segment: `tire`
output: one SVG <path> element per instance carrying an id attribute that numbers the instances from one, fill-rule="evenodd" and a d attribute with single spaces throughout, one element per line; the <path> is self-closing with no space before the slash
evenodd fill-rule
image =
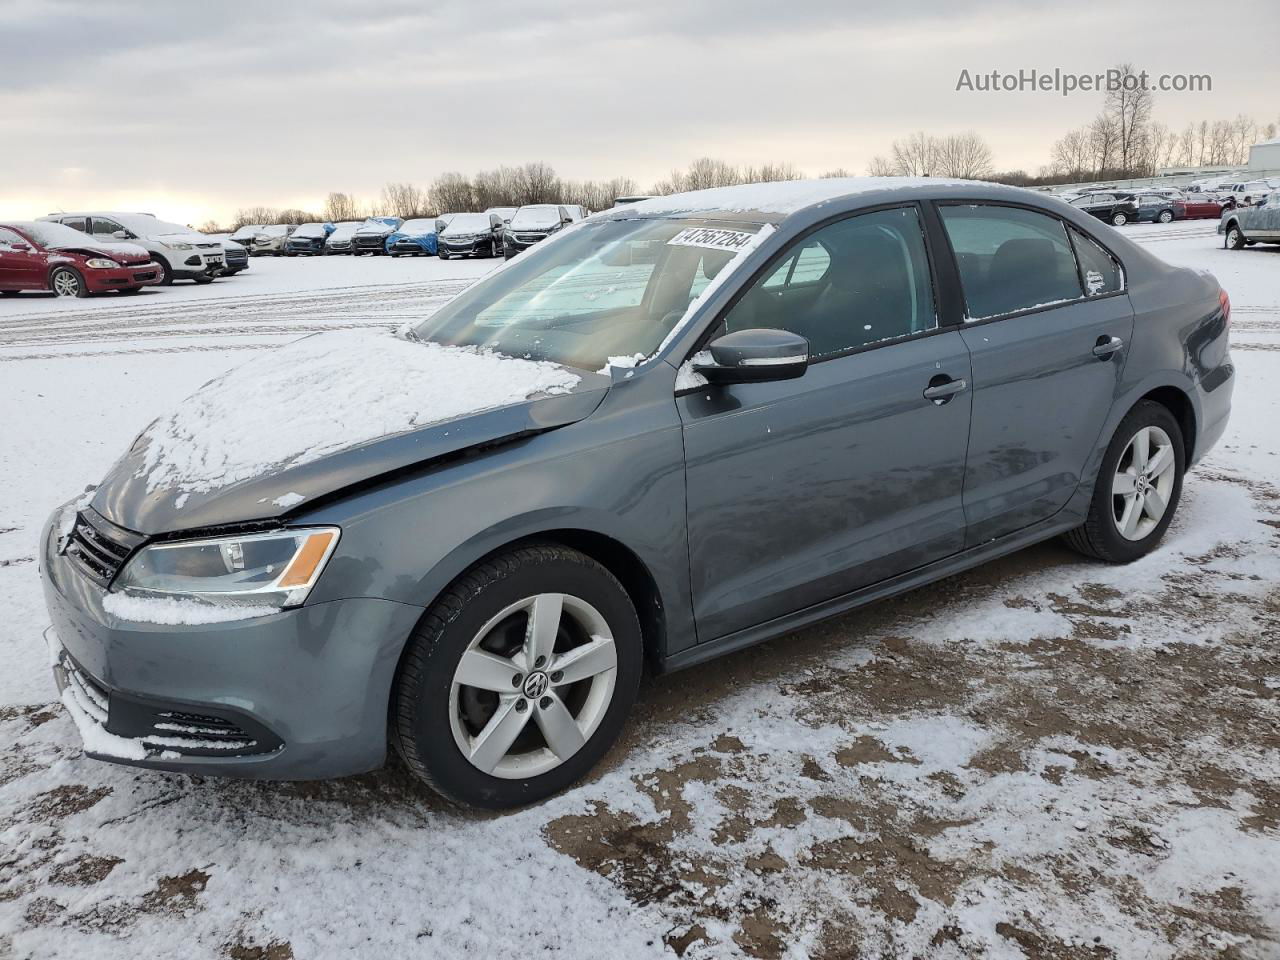
<path id="1" fill-rule="evenodd" d="M 0 290 L 0 295 L 12 297 L 17 295 L 22 291 L 14 290 Z"/>
<path id="2" fill-rule="evenodd" d="M 1243 233 L 1240 229 L 1238 223 L 1234 222 L 1229 223 L 1226 229 L 1224 242 L 1226 247 L 1233 250 L 1241 250 L 1246 246 L 1247 241 Z"/>
<path id="3" fill-rule="evenodd" d="M 119 293 L 123 295 L 135 295 L 139 293 L 142 287 L 129 287 L 120 289 Z"/>
<path id="4" fill-rule="evenodd" d="M 452 257 L 447 251 L 442 248 L 440 248 L 438 252 L 438 258 L 441 260 L 448 260 Z"/>
<path id="5" fill-rule="evenodd" d="M 453 803 L 489 809 L 506 809 L 536 802 L 567 788 L 591 770 L 616 740 L 634 703 L 642 667 L 642 637 L 636 613 L 626 590 L 602 565 L 577 551 L 551 544 L 522 547 L 478 564 L 453 583 L 428 610 L 409 639 L 393 693 L 392 729 L 395 746 L 412 774 Z M 574 650 L 592 648 L 593 654 L 577 661 L 583 677 L 563 683 L 564 671 L 524 670 L 528 622 L 534 608 L 557 632 L 540 634 L 553 644 L 549 668 Z M 495 687 L 474 687 L 457 679 L 465 657 L 490 671 L 481 678 Z M 545 729 L 558 730 L 563 755 L 550 749 Z M 490 741 L 500 745 L 486 754 L 482 747 L 497 730 L 509 735 Z"/>
<path id="6" fill-rule="evenodd" d="M 158 265 L 161 271 L 161 278 L 158 285 L 165 286 L 170 286 L 173 282 L 173 271 L 167 260 L 162 257 L 153 257 L 154 262 Z"/>
<path id="7" fill-rule="evenodd" d="M 1128 221 L 1127 216 L 1122 212 L 1115 212 L 1112 216 L 1110 221 L 1113 226 L 1124 226 Z"/>
<path id="8" fill-rule="evenodd" d="M 1169 223 L 1173 221 L 1174 217 L 1173 212 L 1166 210 L 1160 213 L 1157 218 L 1160 223 Z"/>
<path id="9" fill-rule="evenodd" d="M 1113 563 L 1128 563 L 1150 553 L 1161 540 L 1176 511 L 1180 498 L 1185 466 L 1184 440 L 1178 421 L 1166 407 L 1153 401 L 1142 400 L 1128 413 L 1118 427 L 1103 458 L 1086 522 L 1063 537 L 1069 545 L 1085 555 Z M 1126 485 L 1124 478 L 1148 477 L 1133 484 L 1139 492 L 1131 506 L 1130 495 L 1115 493 Z M 1143 433 L 1148 439 L 1145 469 L 1138 466 L 1139 452 L 1134 449 Z M 1165 505 L 1158 517 L 1153 517 L 1148 507 L 1153 494 Z M 1128 533 L 1122 532 L 1122 526 L 1130 526 L 1125 520 L 1133 521 Z M 1144 489 L 1150 491 L 1145 497 L 1140 493 Z"/>
<path id="10" fill-rule="evenodd" d="M 49 279 L 49 285 L 55 296 L 66 297 L 85 298 L 88 294 L 87 285 L 82 275 L 75 269 L 66 266 L 55 268 L 51 273 Z"/>
<path id="11" fill-rule="evenodd" d="M 190 278 L 198 285 L 204 285 L 212 283 L 215 280 L 213 276 L 206 274 L 198 274 Z"/>

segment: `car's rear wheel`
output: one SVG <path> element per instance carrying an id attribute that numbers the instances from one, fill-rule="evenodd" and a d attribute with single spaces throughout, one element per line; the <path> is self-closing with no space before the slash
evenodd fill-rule
<path id="1" fill-rule="evenodd" d="M 78 271 L 69 267 L 58 267 L 50 274 L 50 288 L 57 297 L 71 297 L 82 298 L 88 296 L 88 291 L 85 281 Z"/>
<path id="2" fill-rule="evenodd" d="M 1066 535 L 1067 543 L 1084 554 L 1111 562 L 1130 562 L 1147 554 L 1159 543 L 1174 515 L 1180 499 L 1185 461 L 1184 441 L 1178 421 L 1164 405 L 1145 400 L 1137 404 L 1120 423 L 1103 459 L 1086 523 Z"/>
<path id="3" fill-rule="evenodd" d="M 1161 211 L 1158 217 L 1159 222 L 1164 223 L 1170 223 L 1174 218 L 1172 211 L 1164 210 L 1166 211 Z"/>
<path id="4" fill-rule="evenodd" d="M 1127 216 L 1121 212 L 1116 212 L 1111 219 L 1111 223 L 1116 226 L 1120 226 L 1125 225 L 1128 221 Z"/>
<path id="5" fill-rule="evenodd" d="M 1243 233 L 1237 224 L 1233 222 L 1227 227 L 1225 238 L 1225 243 L 1227 247 L 1233 250 L 1240 250 L 1244 248 L 1247 242 Z"/>
<path id="6" fill-rule="evenodd" d="M 588 772 L 616 740 L 634 701 L 641 671 L 641 634 L 636 612 L 625 589 L 601 564 L 578 552 L 552 544 L 519 548 L 476 566 L 449 587 L 430 609 L 410 639 L 396 683 L 392 721 L 396 747 L 414 775 L 453 802 L 502 810 L 538 801 L 568 787 Z"/>

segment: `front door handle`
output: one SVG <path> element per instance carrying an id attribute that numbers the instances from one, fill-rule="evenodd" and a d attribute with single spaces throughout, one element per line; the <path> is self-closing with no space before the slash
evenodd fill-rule
<path id="1" fill-rule="evenodd" d="M 1092 351 L 1095 357 L 1105 360 L 1113 355 L 1123 348 L 1125 342 L 1120 338 L 1103 336 L 1098 338 L 1097 342 Z"/>
<path id="2" fill-rule="evenodd" d="M 945 404 L 954 396 L 967 388 L 967 381 L 962 378 L 953 379 L 941 373 L 933 378 L 923 392 L 923 396 L 937 405 Z"/>

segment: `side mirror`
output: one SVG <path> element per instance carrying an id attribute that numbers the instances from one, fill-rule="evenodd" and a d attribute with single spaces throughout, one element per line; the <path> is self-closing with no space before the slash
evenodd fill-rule
<path id="1" fill-rule="evenodd" d="M 29 252 L 32 248 L 29 244 L 23 241 L 16 241 L 10 244 L 10 249 L 14 251 L 23 252 Z"/>
<path id="2" fill-rule="evenodd" d="M 114 238 L 122 240 L 129 239 L 129 233 L 125 230 L 121 229 L 113 232 L 112 235 Z"/>
<path id="3" fill-rule="evenodd" d="M 722 384 L 773 381 L 798 378 L 806 372 L 809 361 L 809 344 L 806 338 L 787 331 L 770 329 L 750 329 L 724 335 L 711 342 L 708 348 L 710 362 L 694 362 L 694 369 L 710 382 Z"/>

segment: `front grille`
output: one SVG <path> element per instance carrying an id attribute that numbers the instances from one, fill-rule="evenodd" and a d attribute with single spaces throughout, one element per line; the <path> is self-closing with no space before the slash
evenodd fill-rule
<path id="1" fill-rule="evenodd" d="M 134 281 L 143 282 L 153 280 L 156 276 L 156 272 L 154 270 L 145 272 L 135 273 L 133 275 Z"/>
<path id="2" fill-rule="evenodd" d="M 220 245 L 217 243 L 196 243 L 195 246 L 200 249 L 213 249 L 218 247 Z"/>
<path id="3" fill-rule="evenodd" d="M 59 661 L 64 671 L 68 685 L 82 710 L 98 724 L 105 726 L 109 712 L 109 693 L 90 676 L 81 670 L 74 660 L 64 652 Z"/>
<path id="4" fill-rule="evenodd" d="M 354 243 L 359 246 L 366 247 L 382 247 L 386 238 L 379 236 L 361 236 L 355 238 Z"/>
<path id="5" fill-rule="evenodd" d="M 93 581 L 104 587 L 110 584 L 132 552 L 146 538 L 109 522 L 89 506 L 78 513 L 73 529 L 63 549 L 65 554 Z"/>
<path id="6" fill-rule="evenodd" d="M 522 234 L 518 233 L 513 235 L 514 239 L 522 243 L 533 243 L 545 239 L 545 234 Z"/>

